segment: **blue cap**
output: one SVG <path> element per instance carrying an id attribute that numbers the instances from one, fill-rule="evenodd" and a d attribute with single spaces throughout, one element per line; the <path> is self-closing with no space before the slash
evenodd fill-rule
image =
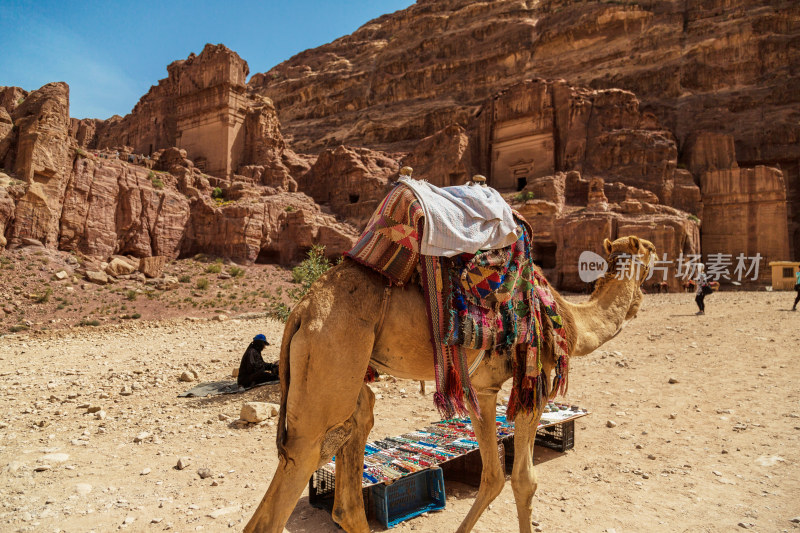
<path id="1" fill-rule="evenodd" d="M 266 342 L 267 340 L 264 334 L 259 334 L 255 336 L 253 340 L 256 341 L 261 341 Z"/>

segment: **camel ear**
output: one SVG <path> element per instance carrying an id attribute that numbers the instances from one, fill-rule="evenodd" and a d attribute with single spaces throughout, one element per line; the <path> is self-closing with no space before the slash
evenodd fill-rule
<path id="1" fill-rule="evenodd" d="M 640 248 L 640 239 L 634 236 L 630 236 L 629 239 L 630 244 L 635 251 L 638 252 Z"/>
<path id="2" fill-rule="evenodd" d="M 605 249 L 607 254 L 611 254 L 612 250 L 612 242 L 607 238 L 603 241 L 603 245 Z"/>

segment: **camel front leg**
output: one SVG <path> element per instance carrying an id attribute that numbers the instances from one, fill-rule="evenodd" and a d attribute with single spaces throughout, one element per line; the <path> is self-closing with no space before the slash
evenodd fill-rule
<path id="1" fill-rule="evenodd" d="M 336 471 L 335 496 L 332 517 L 337 524 L 348 533 L 362 533 L 370 531 L 366 516 L 362 494 L 362 478 L 365 447 L 369 433 L 374 424 L 373 412 L 375 397 L 369 386 L 363 384 L 359 396 L 357 408 L 351 419 L 353 423 L 350 439 L 336 452 Z"/>
<path id="2" fill-rule="evenodd" d="M 473 428 L 479 444 L 482 463 L 481 483 L 475 501 L 467 515 L 458 528 L 458 533 L 469 533 L 487 507 L 501 493 L 505 480 L 505 474 L 502 469 L 498 453 L 496 426 L 496 401 L 498 390 L 478 391 L 478 403 L 483 417 L 480 422 L 470 406 L 470 412 Z"/>
<path id="3" fill-rule="evenodd" d="M 532 500 L 537 488 L 537 478 L 533 461 L 533 452 L 537 427 L 541 414 L 519 412 L 516 417 L 515 422 L 514 445 L 514 461 L 511 481 L 518 513 L 519 533 L 531 533 Z"/>

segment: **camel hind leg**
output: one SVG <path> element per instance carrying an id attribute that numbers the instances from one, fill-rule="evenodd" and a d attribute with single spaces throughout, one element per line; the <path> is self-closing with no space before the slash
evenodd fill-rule
<path id="1" fill-rule="evenodd" d="M 286 429 L 278 432 L 284 439 L 279 443 L 280 461 L 277 470 L 264 497 L 245 528 L 246 533 L 281 533 L 311 475 L 320 466 L 328 461 L 350 436 L 354 426 L 353 420 L 374 340 L 374 329 L 365 321 L 355 327 L 348 313 L 330 314 L 324 321 L 309 320 L 302 324 L 292 336 L 284 335 L 284 346 L 288 344 L 288 361 L 281 357 L 281 374 L 283 393 L 281 422 Z"/>

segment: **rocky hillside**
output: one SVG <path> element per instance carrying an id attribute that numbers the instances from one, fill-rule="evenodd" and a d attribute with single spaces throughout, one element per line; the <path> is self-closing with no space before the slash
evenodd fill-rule
<path id="1" fill-rule="evenodd" d="M 300 54 L 247 82 L 248 63 L 223 45 L 213 45 L 167 66 L 168 77 L 158 81 L 127 116 L 102 120 L 69 118 L 69 87 L 56 82 L 30 92 L 12 86 L 0 88 L 0 247 L 38 244 L 108 260 L 113 255 L 178 258 L 204 253 L 239 261 L 290 264 L 319 242 L 334 256 L 348 249 L 404 164 L 437 185 L 457 185 L 479 171 L 537 225 L 537 259 L 560 287 L 580 290 L 576 259 L 582 250 L 600 251 L 601 240 L 634 233 L 650 238 L 674 261 L 682 253 L 762 255 L 761 283 L 769 283 L 766 261 L 788 259 L 800 251 L 800 95 L 800 8 L 794 2 L 741 0 L 611 2 L 422 0 L 407 9 L 375 19 L 350 35 Z"/>
<path id="2" fill-rule="evenodd" d="M 248 89 L 269 96 L 276 105 L 285 133 L 293 137 L 295 147 L 303 150 L 341 144 L 373 146 L 420 139 L 456 121 L 465 125 L 484 100 L 511 83 L 532 77 L 563 78 L 573 85 L 622 88 L 633 92 L 675 133 L 681 147 L 694 130 L 708 130 L 734 133 L 740 159 L 751 163 L 798 159 L 800 127 L 797 122 L 800 75 L 800 5 L 793 1 L 735 0 L 711 0 L 700 2 L 677 0 L 618 1 L 506 0 L 475 2 L 464 0 L 421 0 L 405 10 L 380 17 L 332 43 L 300 53 L 267 72 L 253 75 Z"/>
<path id="3" fill-rule="evenodd" d="M 770 165 L 783 169 L 789 198 L 790 234 L 796 254 L 800 246 L 800 83 L 800 4 L 794 1 L 740 0 L 645 0 L 639 1 L 505 0 L 478 2 L 463 0 L 421 0 L 409 8 L 374 19 L 353 33 L 324 46 L 303 52 L 250 80 L 248 89 L 269 96 L 275 104 L 286 134 L 298 149 L 315 151 L 342 143 L 375 147 L 407 148 L 416 141 L 455 122 L 467 127 L 486 99 L 505 87 L 528 78 L 562 78 L 572 85 L 630 90 L 638 96 L 644 110 L 653 112 L 663 126 L 673 133 L 683 166 L 697 149 L 697 132 L 725 134 L 734 140 L 729 150 L 741 166 Z"/>

